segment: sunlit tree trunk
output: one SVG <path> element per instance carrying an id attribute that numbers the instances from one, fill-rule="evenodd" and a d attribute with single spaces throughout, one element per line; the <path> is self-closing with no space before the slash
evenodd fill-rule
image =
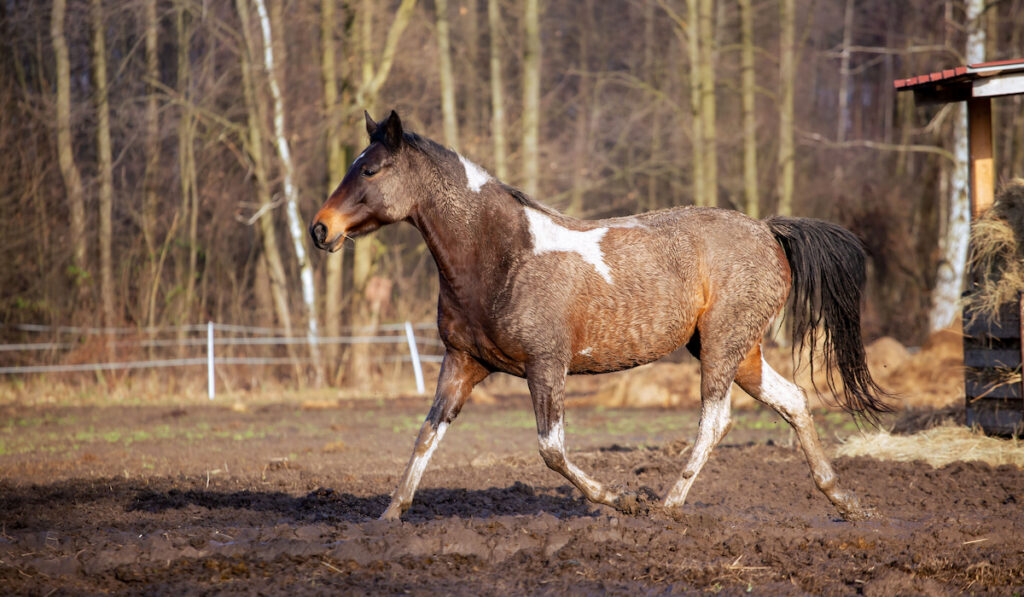
<path id="1" fill-rule="evenodd" d="M 74 158 L 70 111 L 70 69 L 67 43 L 64 29 L 65 25 L 66 7 L 66 0 L 53 0 L 50 27 L 56 70 L 55 75 L 56 97 L 55 112 L 58 161 L 65 188 L 69 211 L 69 225 L 67 237 L 71 246 L 71 263 L 68 270 L 80 296 L 83 290 L 82 284 L 87 273 L 87 240 L 85 228 L 85 206 L 83 186 L 80 173 Z"/>
<path id="2" fill-rule="evenodd" d="M 387 33 L 383 50 L 379 57 L 372 56 L 371 41 L 374 35 L 372 17 L 376 3 L 372 0 L 362 0 L 360 11 L 359 42 L 361 70 L 362 76 L 355 93 L 355 105 L 367 110 L 378 120 L 385 116 L 377 113 L 379 92 L 390 73 L 400 39 L 408 24 L 417 0 L 402 0 Z M 364 298 L 367 283 L 376 268 L 376 259 L 379 242 L 373 235 L 357 239 L 354 243 L 352 270 L 353 324 L 372 326 L 372 315 Z M 354 376 L 365 376 L 369 366 L 367 345 L 357 344 L 350 347 L 347 371 Z"/>
<path id="3" fill-rule="evenodd" d="M 147 283 L 145 316 L 146 326 L 152 328 L 156 323 L 156 298 L 160 285 L 162 259 L 157 257 L 156 224 L 156 211 L 158 200 L 158 173 L 160 165 L 159 114 L 158 110 L 157 85 L 160 79 L 158 45 L 159 22 L 157 17 L 156 0 L 144 0 L 145 22 L 146 99 L 144 117 L 144 138 L 146 162 L 143 180 L 143 194 L 140 212 L 140 226 L 146 250 L 147 270 L 145 283 Z M 161 251 L 161 257 L 166 253 Z"/>
<path id="4" fill-rule="evenodd" d="M 583 201 L 589 150 L 589 120 L 591 116 L 592 74 L 589 67 L 590 34 L 593 29 L 593 0 L 584 0 L 581 4 L 582 15 L 578 15 L 579 29 L 579 55 L 578 59 L 579 81 L 577 106 L 575 120 L 575 134 L 572 167 L 573 180 L 570 192 L 570 199 L 567 213 L 579 217 L 584 210 Z"/>
<path id="5" fill-rule="evenodd" d="M 702 204 L 708 206 L 716 206 L 718 193 L 717 170 L 717 139 L 715 87 L 715 69 L 716 53 L 714 31 L 714 0 L 700 0 L 699 7 L 698 33 L 701 59 L 698 70 L 700 79 L 702 131 L 703 136 L 704 166 L 703 182 L 705 194 Z"/>
<path id="6" fill-rule="evenodd" d="M 299 199 L 295 179 L 295 170 L 286 134 L 284 104 L 278 80 L 270 18 L 264 0 L 254 0 L 257 11 L 263 39 L 263 58 L 272 100 L 275 145 L 281 161 L 283 173 L 283 186 L 288 227 L 298 265 L 302 297 L 306 309 L 307 321 L 307 334 L 317 385 L 322 384 L 324 379 L 318 345 L 319 332 L 318 328 L 314 282 L 312 268 L 305 246 L 306 235 L 304 222 L 299 213 L 298 205 Z"/>
<path id="7" fill-rule="evenodd" d="M 191 78 L 191 58 L 189 52 L 191 40 L 190 14 L 185 0 L 180 0 L 176 9 L 176 25 L 178 41 L 177 84 L 178 93 L 182 101 L 178 130 L 178 165 L 182 202 L 181 212 L 183 220 L 186 224 L 187 269 L 184 275 L 184 295 L 180 318 L 186 321 L 191 317 L 195 300 L 195 291 L 198 261 L 198 197 L 197 178 L 194 149 L 196 121 L 192 105 Z"/>
<path id="8" fill-rule="evenodd" d="M 458 123 L 456 111 L 455 86 L 451 57 L 448 6 L 447 0 L 435 0 L 436 16 L 436 29 L 438 45 L 439 63 L 439 80 L 441 91 L 441 104 L 445 144 L 457 152 L 459 145 Z"/>
<path id="9" fill-rule="evenodd" d="M 286 275 L 280 249 L 277 241 L 273 215 L 274 209 L 264 156 L 263 117 L 255 79 L 255 46 L 250 34 L 248 0 L 236 0 L 235 4 L 240 17 L 244 49 L 241 53 L 241 65 L 244 99 L 246 107 L 247 129 L 246 149 L 249 155 L 256 184 L 258 211 L 256 223 L 262 248 L 261 257 L 264 263 L 278 324 L 283 327 L 288 337 L 293 333 Z M 289 348 L 289 353 L 294 356 L 294 352 Z"/>
<path id="10" fill-rule="evenodd" d="M 102 0 L 91 0 L 90 8 L 92 29 L 92 71 L 95 91 L 94 98 L 96 114 L 96 135 L 99 185 L 98 194 L 99 222 L 98 231 L 100 282 L 100 297 L 104 326 L 113 327 L 115 323 L 114 306 L 113 269 L 111 249 L 113 233 L 112 227 L 113 181 L 106 48 Z"/>
<path id="11" fill-rule="evenodd" d="M 702 107 L 702 96 L 701 87 L 703 82 L 700 76 L 700 65 L 702 61 L 699 27 L 694 25 L 699 22 L 699 0 L 687 0 L 687 47 L 689 55 L 689 71 L 688 76 L 690 91 L 689 95 L 692 125 L 691 126 L 692 151 L 691 162 L 693 200 L 696 205 L 704 205 L 706 195 L 705 174 L 704 164 L 705 160 Z"/>
<path id="12" fill-rule="evenodd" d="M 932 293 L 932 307 L 929 317 L 929 330 L 935 331 L 950 325 L 956 317 L 965 276 L 970 228 L 970 217 L 968 115 L 966 102 L 960 102 L 957 106 L 957 112 L 954 124 L 954 164 L 950 175 L 948 219 L 941 245 L 943 257 L 938 270 L 935 287 Z M 968 36 L 965 61 L 969 64 L 985 62 L 985 30 L 981 25 L 981 17 L 984 7 L 984 0 L 968 0 L 966 8 Z"/>
<path id="13" fill-rule="evenodd" d="M 488 21 L 490 45 L 490 69 L 491 115 L 491 133 L 493 144 L 495 174 L 500 180 L 507 181 L 508 176 L 507 165 L 505 126 L 505 112 L 500 40 L 499 34 L 501 21 L 500 9 L 497 0 L 488 0 Z"/>
<path id="14" fill-rule="evenodd" d="M 324 94 L 324 105 L 326 128 L 327 169 L 328 175 L 326 194 L 330 194 L 335 186 L 339 184 L 345 172 L 346 158 L 341 141 L 340 130 L 341 125 L 336 66 L 334 33 L 335 27 L 335 5 L 337 0 L 321 0 L 321 66 Z M 325 335 L 329 337 L 339 337 L 341 328 L 341 299 L 343 283 L 343 262 L 344 250 L 325 256 L 326 268 L 323 316 Z M 332 369 L 337 369 L 339 352 L 337 343 L 324 346 L 324 355 L 328 370 L 328 381 L 333 382 Z"/>
<path id="15" fill-rule="evenodd" d="M 756 117 L 756 91 L 753 30 L 753 19 L 752 0 L 739 0 L 741 27 L 741 105 L 743 128 L 743 166 L 745 205 L 745 213 L 752 218 L 760 218 L 758 181 Z"/>
<path id="16" fill-rule="evenodd" d="M 795 0 L 780 0 L 779 116 L 778 180 L 777 185 L 778 202 L 777 213 L 783 215 L 791 215 L 795 173 L 794 126 L 795 62 Z"/>
<path id="17" fill-rule="evenodd" d="M 522 82 L 523 88 L 522 143 L 521 151 L 522 157 L 522 187 L 528 195 L 535 196 L 539 189 L 539 124 L 540 118 L 541 48 L 539 14 L 539 0 L 524 0 L 524 45 Z"/>

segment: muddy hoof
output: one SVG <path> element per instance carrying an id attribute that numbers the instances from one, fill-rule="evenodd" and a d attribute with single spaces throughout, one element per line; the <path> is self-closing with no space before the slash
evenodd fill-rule
<path id="1" fill-rule="evenodd" d="M 402 509 L 391 506 L 389 506 L 380 517 L 379 520 L 384 521 L 399 521 L 402 513 Z"/>
<path id="2" fill-rule="evenodd" d="M 636 492 L 626 490 L 622 491 L 614 503 L 614 507 L 621 512 L 628 515 L 635 516 L 647 515 L 658 504 L 659 498 L 652 490 L 646 487 L 642 487 Z"/>
<path id="3" fill-rule="evenodd" d="M 850 522 L 862 521 L 877 518 L 877 512 L 872 508 L 861 506 L 858 499 L 853 493 L 845 492 L 836 497 L 839 498 L 834 502 L 843 520 Z"/>

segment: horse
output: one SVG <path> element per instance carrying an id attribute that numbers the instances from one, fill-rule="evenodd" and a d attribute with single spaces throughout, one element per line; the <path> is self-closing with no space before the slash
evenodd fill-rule
<path id="1" fill-rule="evenodd" d="M 865 252 L 859 239 L 843 227 L 817 219 L 774 216 L 758 221 L 731 209 L 684 207 L 594 221 L 570 218 L 500 181 L 463 156 L 413 132 L 406 132 L 396 111 L 379 123 L 364 112 L 369 143 L 311 221 L 309 232 L 316 247 L 335 253 L 347 240 L 399 221 L 411 223 L 421 234 L 436 263 L 439 277 L 437 326 L 445 349 L 433 402 L 416 439 L 414 450 L 382 519 L 397 520 L 408 508 L 429 460 L 475 386 L 495 371 L 526 378 L 536 418 L 540 454 L 546 466 L 566 477 L 589 501 L 632 514 L 650 510 L 646 496 L 605 486 L 577 467 L 565 452 L 564 391 L 566 376 L 618 371 L 654 361 L 684 345 L 700 361 L 701 412 L 696 440 L 681 475 L 660 506 L 667 512 L 679 512 L 699 472 L 730 427 L 730 388 L 733 380 L 751 396 L 776 410 L 795 430 L 815 483 L 845 520 L 861 520 L 872 514 L 851 491 L 843 489 L 820 444 L 803 389 L 776 372 L 762 357 L 762 337 L 787 304 L 794 347 L 821 344 L 830 385 L 843 409 L 872 419 L 893 409 L 867 368 L 860 328 L 860 300 L 865 274 Z"/>

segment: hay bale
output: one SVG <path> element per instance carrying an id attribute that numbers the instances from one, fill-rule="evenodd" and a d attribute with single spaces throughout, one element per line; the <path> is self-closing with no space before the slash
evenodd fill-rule
<path id="1" fill-rule="evenodd" d="M 1020 292 L 1024 291 L 1024 179 L 1017 178 L 1005 185 L 998 193 L 992 207 L 976 219 L 971 228 L 969 267 L 977 276 L 972 289 L 964 300 L 964 309 L 971 314 L 972 321 L 977 318 L 990 324 L 999 322 L 999 310 L 1002 305 L 1016 301 Z"/>
<path id="2" fill-rule="evenodd" d="M 958 461 L 982 461 L 994 466 L 1009 465 L 1024 469 L 1024 453 L 1018 440 L 997 439 L 958 425 L 952 424 L 935 427 L 910 435 L 894 435 L 884 431 L 858 434 L 847 439 L 837 449 L 837 456 L 867 456 L 881 460 L 891 460 L 904 462 L 923 461 L 937 468 Z"/>

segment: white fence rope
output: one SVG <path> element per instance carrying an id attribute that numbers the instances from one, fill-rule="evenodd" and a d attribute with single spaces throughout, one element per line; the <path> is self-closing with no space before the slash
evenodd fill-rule
<path id="1" fill-rule="evenodd" d="M 280 365 L 309 363 L 311 359 L 283 357 L 215 356 L 215 346 L 281 346 L 310 344 L 308 337 L 276 335 L 284 333 L 283 329 L 207 322 L 207 324 L 175 326 L 159 328 L 95 328 L 71 326 L 48 326 L 36 324 L 17 324 L 8 327 L 22 332 L 80 336 L 166 335 L 172 333 L 205 333 L 205 337 L 169 339 L 139 339 L 112 341 L 111 346 L 119 348 L 132 348 L 205 347 L 206 356 L 184 358 L 92 363 L 0 366 L 0 374 L 25 374 L 71 372 L 85 372 L 203 366 L 207 368 L 208 397 L 213 400 L 215 396 L 215 370 L 217 365 Z M 438 339 L 417 337 L 414 330 L 434 330 L 436 323 L 406 323 L 386 324 L 375 327 L 349 327 L 344 330 L 357 335 L 316 338 L 318 344 L 352 345 L 357 344 L 407 344 L 409 356 L 387 356 L 377 359 L 378 362 L 411 361 L 418 394 L 425 392 L 422 362 L 441 363 L 442 355 L 419 353 L 419 346 L 443 347 Z M 0 344 L 0 352 L 31 352 L 72 349 L 79 345 L 73 342 L 33 342 L 17 344 Z M 262 337 L 217 336 L 217 332 L 229 334 L 258 334 Z M 365 335 L 374 332 L 396 334 L 388 336 Z"/>

